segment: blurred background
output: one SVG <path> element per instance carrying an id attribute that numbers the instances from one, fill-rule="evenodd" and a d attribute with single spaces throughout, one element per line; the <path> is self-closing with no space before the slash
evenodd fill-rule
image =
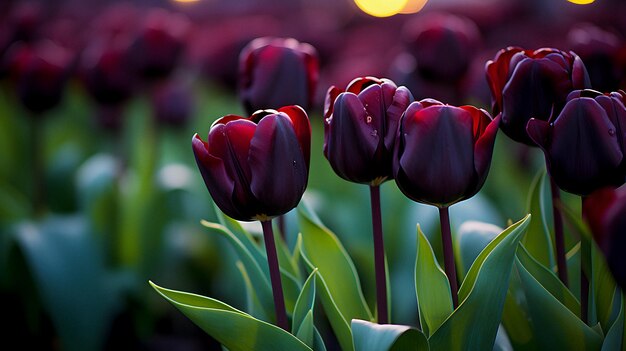
<path id="1" fill-rule="evenodd" d="M 212 121 L 226 114 L 244 114 L 238 95 L 239 52 L 250 40 L 263 36 L 292 37 L 316 47 L 320 62 L 320 75 L 313 106 L 308 111 L 313 130 L 312 162 L 306 200 L 338 236 L 354 260 L 370 306 L 374 303 L 373 264 L 368 189 L 338 178 L 322 156 L 323 131 L 322 114 L 325 92 L 332 84 L 342 88 L 353 78 L 365 75 L 387 77 L 410 88 L 416 99 L 432 97 L 451 104 L 471 104 L 491 110 L 491 99 L 483 67 L 502 48 L 513 45 L 532 49 L 548 46 L 575 51 L 586 63 L 594 90 L 626 89 L 626 3 L 622 0 L 396 0 L 272 0 L 194 0 L 126 1 L 85 0 L 31 1 L 3 0 L 0 4 L 0 309 L 3 321 L 0 336 L 4 345 L 20 345 L 20 349 L 57 350 L 219 350 L 220 346 L 155 293 L 147 283 L 148 279 L 167 287 L 217 298 L 243 310 L 245 303 L 244 282 L 236 266 L 237 256 L 224 238 L 211 236 L 200 226 L 200 219 L 215 220 L 213 204 L 195 165 L 190 140 L 195 131 L 205 138 Z M 540 151 L 515 144 L 500 132 L 488 181 L 478 196 L 450 208 L 453 231 L 469 218 L 506 226 L 507 221 L 520 219 L 526 212 L 529 185 L 544 163 Z M 419 222 L 436 250 L 440 249 L 437 211 L 405 199 L 391 181 L 382 186 L 383 216 L 392 291 L 392 322 L 416 325 L 413 273 L 415 256 L 415 225 Z M 286 243 L 293 249 L 298 229 L 294 213 L 287 215 Z M 260 236 L 260 228 L 250 224 L 249 230 Z M 437 35 L 423 35 L 435 27 Z M 578 200 L 565 197 L 575 207 Z"/>

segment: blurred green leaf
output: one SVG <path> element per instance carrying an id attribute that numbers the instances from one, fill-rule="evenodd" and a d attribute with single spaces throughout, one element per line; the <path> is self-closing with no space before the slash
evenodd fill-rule
<path id="1" fill-rule="evenodd" d="M 524 218 L 512 225 L 495 238 L 480 254 L 474 262 L 461 286 L 459 293 L 460 304 L 452 314 L 434 333 L 428 340 L 432 350 L 489 350 L 493 347 L 502 314 L 512 266 L 518 244 L 526 230 L 530 220 L 530 214 Z"/>
<path id="2" fill-rule="evenodd" d="M 367 321 L 356 319 L 351 321 L 355 351 L 403 351 L 408 350 L 425 351 L 429 350 L 428 341 L 422 332 L 409 326 L 388 324 L 380 325 Z"/>
<path id="3" fill-rule="evenodd" d="M 271 315 L 268 315 L 266 311 L 257 294 L 253 284 L 247 271 L 244 264 L 240 261 L 236 261 L 236 265 L 241 274 L 244 281 L 245 286 L 246 290 L 246 310 L 249 314 L 258 318 L 262 320 L 271 320 Z"/>
<path id="4" fill-rule="evenodd" d="M 551 217 L 550 212 L 552 210 L 551 197 L 548 178 L 545 169 L 542 169 L 536 176 L 531 185 L 528 199 L 527 210 L 533 217 L 528 229 L 528 232 L 522 240 L 522 244 L 526 247 L 529 253 L 540 263 L 544 266 L 549 268 L 554 267 L 555 263 L 553 244 L 550 232 L 549 225 Z"/>
<path id="5" fill-rule="evenodd" d="M 496 225 L 488 223 L 476 221 L 467 221 L 462 224 L 454 236 L 455 252 L 455 258 L 457 270 L 460 279 L 464 279 L 473 262 L 483 249 L 499 234 L 504 230 Z"/>
<path id="6" fill-rule="evenodd" d="M 527 310 L 527 303 L 524 295 L 518 271 L 514 264 L 509 281 L 509 287 L 505 301 L 503 312 L 502 323 L 506 329 L 509 339 L 514 347 L 514 350 L 525 351 L 533 351 L 537 349 L 536 341 L 534 337 Z"/>
<path id="7" fill-rule="evenodd" d="M 415 268 L 415 286 L 418 302 L 420 322 L 422 329 L 426 336 L 431 336 L 434 331 L 446 320 L 453 310 L 452 300 L 448 278 L 437 262 L 435 255 L 428 241 L 418 225 L 417 228 L 417 256 Z"/>
<path id="8" fill-rule="evenodd" d="M 373 320 L 372 315 L 364 299 L 356 270 L 349 256 L 335 235 L 320 223 L 318 218 L 302 205 L 299 209 L 299 219 L 301 234 L 298 239 L 302 256 L 305 262 L 311 270 L 318 268 L 318 276 L 319 295 L 332 327 L 343 349 L 348 350 L 353 350 L 352 338 L 348 322 L 354 318 Z"/>
<path id="9" fill-rule="evenodd" d="M 554 272 L 546 268 L 533 258 L 523 245 L 520 245 L 517 251 L 517 257 L 527 270 L 541 285 L 574 314 L 580 318 L 580 304 L 578 301 L 565 285 L 559 279 Z"/>
<path id="10" fill-rule="evenodd" d="M 312 350 L 307 345 L 291 334 L 273 325 L 257 319 L 228 305 L 214 299 L 193 294 L 166 289 L 158 286 L 150 282 L 153 288 L 162 296 L 171 303 L 207 333 L 217 340 L 231 351 L 245 351 L 256 350 L 260 351 L 291 350 Z"/>
<path id="11" fill-rule="evenodd" d="M 622 351 L 626 350 L 626 333 L 624 315 L 625 309 L 624 302 L 624 298 L 622 294 L 619 300 L 619 314 L 617 318 L 613 324 L 608 331 L 602 345 L 602 351 L 620 350 L 621 348 Z"/>
<path id="12" fill-rule="evenodd" d="M 93 240 L 93 236 L 86 230 L 87 226 L 81 217 L 50 217 L 39 223 L 24 223 L 18 226 L 15 233 L 17 241 L 31 270 L 44 304 L 60 337 L 63 350 L 98 350 L 103 348 L 105 339 L 113 318 L 120 306 L 120 296 L 126 283 L 120 275 L 115 275 L 105 270 L 102 253 Z"/>
<path id="13" fill-rule="evenodd" d="M 525 295 L 535 337 L 541 350 L 599 350 L 602 342 L 600 335 L 584 323 L 565 306 L 561 303 L 536 280 L 520 261 L 516 259 L 516 265 L 522 282 L 523 290 Z"/>

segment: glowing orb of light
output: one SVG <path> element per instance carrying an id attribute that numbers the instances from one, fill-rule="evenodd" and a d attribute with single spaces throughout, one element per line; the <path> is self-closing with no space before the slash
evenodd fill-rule
<path id="1" fill-rule="evenodd" d="M 567 0 L 570 2 L 575 4 L 584 5 L 590 4 L 596 1 L 594 0 Z"/>
<path id="2" fill-rule="evenodd" d="M 429 0 L 409 0 L 408 2 L 407 0 L 405 7 L 399 12 L 402 14 L 413 14 L 419 12 L 425 6 L 428 1 Z"/>
<path id="3" fill-rule="evenodd" d="M 404 9 L 407 4 L 410 0 L 354 0 L 357 6 L 364 12 L 372 16 L 379 17 L 387 17 L 392 16 L 397 14 Z"/>

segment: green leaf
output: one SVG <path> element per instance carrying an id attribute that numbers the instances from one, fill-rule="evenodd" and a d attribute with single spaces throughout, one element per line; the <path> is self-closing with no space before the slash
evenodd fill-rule
<path id="1" fill-rule="evenodd" d="M 499 234 L 504 230 L 495 225 L 489 223 L 474 221 L 465 221 L 459 228 L 454 238 L 455 250 L 455 257 L 457 272 L 460 278 L 463 279 L 467 273 L 475 259 L 486 246 Z"/>
<path id="2" fill-rule="evenodd" d="M 517 268 L 513 266 L 503 312 L 502 323 L 505 327 L 510 340 L 515 350 L 532 351 L 536 350 L 538 347 L 535 340 L 527 311 L 527 305 L 521 284 L 521 282 Z"/>
<path id="3" fill-rule="evenodd" d="M 103 348 L 106 335 L 115 314 L 121 306 L 121 294 L 128 283 L 122 276 L 112 274 L 105 269 L 103 257 L 86 225 L 85 220 L 80 217 L 50 217 L 39 223 L 23 223 L 16 228 L 16 240 L 23 253 L 37 285 L 40 296 L 59 336 L 62 350 L 98 350 Z"/>
<path id="4" fill-rule="evenodd" d="M 462 284 L 459 294 L 460 305 L 452 314 L 434 333 L 428 340 L 432 350 L 489 350 L 493 347 L 501 317 L 509 282 L 509 278 L 516 250 L 520 241 L 528 226 L 530 219 L 530 214 L 523 219 L 512 225 L 495 238 L 480 254 L 474 262 Z"/>
<path id="5" fill-rule="evenodd" d="M 453 307 L 451 293 L 448 278 L 437 262 L 435 255 L 428 241 L 418 225 L 417 228 L 417 256 L 415 268 L 415 284 L 416 294 L 418 301 L 420 324 L 424 333 L 429 337 L 436 330 L 453 311 Z"/>
<path id="6" fill-rule="evenodd" d="M 602 340 L 597 333 L 583 322 L 565 306 L 561 303 L 535 279 L 519 260 L 516 260 L 516 266 L 520 275 L 535 336 L 541 350 L 599 350 Z"/>
<path id="7" fill-rule="evenodd" d="M 299 249 L 304 261 L 310 269 L 318 268 L 318 278 L 316 283 L 319 288 L 319 295 L 332 327 L 343 350 L 353 350 L 352 337 L 349 325 L 349 321 L 354 318 L 372 320 L 372 315 L 364 299 L 357 273 L 353 263 L 349 256 L 335 235 L 320 223 L 318 219 L 304 207 L 299 207 L 299 219 L 301 234 L 298 238 Z"/>
<path id="8" fill-rule="evenodd" d="M 315 279 L 317 274 L 317 269 L 314 269 L 304 284 L 299 296 L 296 302 L 292 319 L 292 330 L 296 330 L 300 329 L 300 325 L 309 311 L 313 311 L 316 293 Z"/>
<path id="9" fill-rule="evenodd" d="M 622 350 L 626 350 L 625 330 L 624 311 L 625 310 L 624 303 L 624 299 L 622 295 L 619 301 L 620 303 L 619 314 L 617 318 L 611 327 L 608 331 L 603 343 L 602 347 L 602 351 L 620 350 L 620 346 Z"/>
<path id="10" fill-rule="evenodd" d="M 356 351 L 403 351 L 407 350 L 424 351 L 429 350 L 428 342 L 425 336 L 418 330 L 408 326 L 388 324 L 381 325 L 361 320 L 353 319 L 351 323 L 355 348 Z"/>
<path id="11" fill-rule="evenodd" d="M 271 320 L 270 316 L 266 314 L 265 308 L 261 302 L 251 281 L 248 273 L 246 270 L 245 266 L 241 261 L 237 261 L 236 265 L 242 276 L 246 289 L 246 310 L 249 314 L 258 318 L 262 320 Z"/>
<path id="12" fill-rule="evenodd" d="M 555 273 L 542 265 L 538 261 L 533 258 L 523 245 L 520 245 L 517 252 L 517 257 L 531 275 L 549 292 L 575 315 L 580 316 L 580 305 L 578 301 L 570 291 L 560 280 L 555 274 Z"/>
<path id="13" fill-rule="evenodd" d="M 258 244 L 250 233 L 243 228 L 239 222 L 223 214 L 219 208 L 214 204 L 215 212 L 219 223 L 230 231 L 241 243 L 248 251 L 252 257 L 262 269 L 267 277 L 269 277 L 269 271 L 267 267 L 267 263 L 266 257 Z M 207 221 L 201 223 L 206 226 Z"/>
<path id="14" fill-rule="evenodd" d="M 247 314 L 217 300 L 193 294 L 166 289 L 158 286 L 150 282 L 153 288 L 162 296 L 177 308 L 197 325 L 231 351 L 247 351 L 302 350 L 311 350 L 307 345 L 291 334 L 273 325 L 255 318 Z"/>
<path id="15" fill-rule="evenodd" d="M 553 244 L 548 226 L 550 222 L 552 206 L 551 203 L 551 195 L 546 171 L 542 169 L 535 178 L 531 186 L 528 200 L 527 211 L 532 215 L 533 219 L 530 224 L 526 236 L 522 239 L 522 243 L 536 260 L 546 267 L 553 267 L 555 263 Z"/>

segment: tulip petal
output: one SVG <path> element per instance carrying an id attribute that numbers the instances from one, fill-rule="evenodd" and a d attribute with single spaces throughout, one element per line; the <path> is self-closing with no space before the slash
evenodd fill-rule
<path id="1" fill-rule="evenodd" d="M 368 115 L 371 119 L 370 124 L 378 134 L 384 135 L 385 117 L 386 108 L 383 95 L 383 90 L 381 85 L 374 84 L 369 86 L 357 95 L 362 104 L 367 112 Z"/>
<path id="2" fill-rule="evenodd" d="M 531 118 L 528 123 L 526 129 L 529 136 L 537 145 L 545 151 L 547 149 L 549 141 L 550 126 L 548 122 L 539 119 Z"/>
<path id="3" fill-rule="evenodd" d="M 577 56 L 575 56 L 572 68 L 572 83 L 573 89 L 583 89 L 591 87 L 591 81 L 585 66 L 582 60 Z"/>
<path id="4" fill-rule="evenodd" d="M 375 77 L 368 76 L 364 77 L 359 77 L 352 80 L 348 85 L 345 92 L 350 92 L 357 95 L 369 86 L 374 85 L 374 84 L 378 85 L 382 84 L 382 81 Z"/>
<path id="5" fill-rule="evenodd" d="M 453 203 L 462 199 L 473 181 L 474 175 L 474 157 L 473 153 L 474 143 L 472 133 L 472 117 L 468 112 L 462 109 L 450 106 L 430 106 L 412 114 L 408 110 L 402 122 L 402 130 L 404 142 L 404 147 L 399 162 L 400 167 L 418 194 L 417 200 L 433 204 L 446 205 Z"/>
<path id="6" fill-rule="evenodd" d="M 342 91 L 338 88 L 334 86 L 331 86 L 328 90 L 325 98 L 324 107 L 324 119 L 329 118 L 333 111 L 334 104 L 335 100 L 337 97 Z"/>
<path id="7" fill-rule="evenodd" d="M 222 211 L 231 217 L 243 220 L 239 211 L 232 200 L 232 195 L 234 191 L 235 183 L 228 175 L 225 168 L 222 160 L 209 154 L 208 149 L 208 144 L 201 140 L 197 133 L 192 137 L 192 149 L 199 169 L 206 186 L 214 201 Z"/>
<path id="8" fill-rule="evenodd" d="M 481 187 L 486 179 L 492 159 L 494 144 L 495 146 L 495 140 L 499 126 L 501 116 L 499 114 L 493 121 L 489 118 L 485 111 L 476 109 L 480 112 L 478 115 L 474 115 L 474 121 L 479 118 L 480 122 L 474 124 L 479 126 L 477 132 L 475 129 L 475 139 L 477 137 L 474 148 L 474 167 L 478 177 L 477 190 Z"/>
<path id="9" fill-rule="evenodd" d="M 296 206 L 305 190 L 308 178 L 308 168 L 292 123 L 284 113 L 266 116 L 259 123 L 254 136 L 251 141 L 248 161 L 253 174 L 250 189 L 266 213 L 257 213 L 256 215 L 276 216 L 284 214 Z"/>
<path id="10" fill-rule="evenodd" d="M 402 86 L 396 89 L 391 102 L 384 105 L 388 106 L 386 113 L 387 117 L 386 131 L 384 137 L 384 143 L 387 151 L 391 151 L 394 145 L 400 118 L 409 105 L 414 101 L 414 99 L 410 91 L 406 87 Z"/>
<path id="11" fill-rule="evenodd" d="M 310 162 L 311 129 L 309 119 L 305 111 L 299 106 L 293 105 L 280 108 L 278 111 L 286 114 L 290 119 L 292 123 L 304 157 L 308 169 Z"/>
<path id="12" fill-rule="evenodd" d="M 342 93 L 337 97 L 332 118 L 326 120 L 325 147 L 325 156 L 337 174 L 345 179 L 357 182 L 371 182 L 370 175 L 378 173 L 371 165 L 379 143 L 379 136 L 366 110 L 357 96 L 352 93 Z M 358 180 L 352 177 L 359 174 Z"/>
<path id="13" fill-rule="evenodd" d="M 622 150 L 626 150 L 626 108 L 620 99 L 613 96 L 601 95 L 594 98 L 602 107 L 607 113 L 609 119 L 615 127 L 615 130 L 617 138 Z"/>

